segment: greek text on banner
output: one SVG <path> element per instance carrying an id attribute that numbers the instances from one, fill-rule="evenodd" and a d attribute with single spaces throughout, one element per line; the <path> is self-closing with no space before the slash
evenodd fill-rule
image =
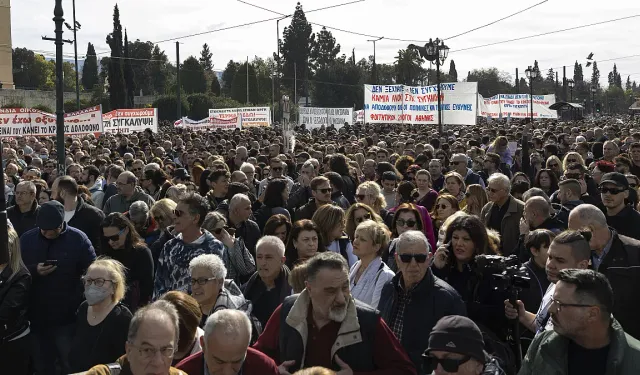
<path id="1" fill-rule="evenodd" d="M 353 108 L 327 108 L 305 107 L 299 107 L 299 124 L 305 124 L 307 129 L 311 130 L 312 129 L 319 128 L 323 125 L 327 126 L 334 125 L 336 129 L 343 127 L 345 123 L 352 125 L 353 123 Z"/>
<path id="2" fill-rule="evenodd" d="M 0 137 L 39 136 L 56 136 L 56 116 L 36 109 L 22 108 L 10 108 L 6 109 L 0 109 Z M 93 107 L 90 107 L 76 112 L 66 113 L 65 118 L 64 132 L 65 136 L 78 136 L 93 133 L 97 136 L 103 132 L 103 122 L 101 105 Z"/>
<path id="3" fill-rule="evenodd" d="M 158 133 L 158 112 L 156 108 L 148 108 L 144 109 L 124 109 L 116 110 L 103 114 L 103 124 L 104 132 L 109 133 L 113 133 L 130 134 L 134 132 L 141 132 L 148 128 L 154 133 Z"/>

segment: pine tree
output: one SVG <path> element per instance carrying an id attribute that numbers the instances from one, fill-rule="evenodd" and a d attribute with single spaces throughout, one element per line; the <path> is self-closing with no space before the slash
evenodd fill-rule
<path id="1" fill-rule="evenodd" d="M 282 62 L 281 66 L 282 80 L 282 84 L 293 92 L 294 84 L 294 78 L 297 74 L 298 80 L 298 92 L 303 93 L 304 73 L 308 71 L 309 59 L 312 47 L 315 43 L 315 36 L 312 32 L 312 26 L 308 23 L 301 4 L 297 3 L 295 11 L 292 17 L 290 26 L 286 27 L 283 32 L 283 38 L 281 42 L 281 48 Z"/>
<path id="2" fill-rule="evenodd" d="M 635 80 L 634 80 L 632 84 L 632 90 L 634 93 L 637 89 L 637 84 Z"/>
<path id="3" fill-rule="evenodd" d="M 195 57 L 191 56 L 186 59 L 182 65 L 181 76 L 181 86 L 185 93 L 189 94 L 194 93 L 205 93 L 207 90 L 207 84 L 205 72 L 203 67 Z"/>
<path id="4" fill-rule="evenodd" d="M 126 95 L 125 106 L 128 108 L 134 108 L 134 98 L 135 94 L 134 85 L 134 75 L 130 58 L 129 47 L 130 49 L 127 32 L 125 29 L 124 50 L 124 64 L 123 71 L 126 89 Z"/>
<path id="5" fill-rule="evenodd" d="M 123 53 L 123 44 L 122 27 L 120 20 L 119 8 L 116 3 L 114 8 L 113 21 L 113 32 L 107 36 L 106 41 L 110 47 L 111 51 L 111 57 L 109 60 L 109 72 L 108 76 L 109 88 L 109 100 L 112 109 L 120 109 L 126 107 L 126 91 L 122 61 Z"/>
<path id="6" fill-rule="evenodd" d="M 247 62 L 238 67 L 233 79 L 231 90 L 231 98 L 241 103 L 250 104 L 257 104 L 258 99 L 257 78 L 253 64 L 248 64 L 249 84 L 249 103 L 247 103 Z"/>
<path id="7" fill-rule="evenodd" d="M 151 60 L 149 67 L 149 75 L 151 78 L 151 85 L 156 95 L 162 95 L 166 93 L 168 79 L 169 77 L 169 67 L 168 58 L 164 52 L 160 49 L 158 45 L 155 46 L 152 52 Z"/>
<path id="8" fill-rule="evenodd" d="M 92 43 L 88 43 L 86 58 L 83 66 L 82 75 L 82 84 L 85 90 L 90 91 L 99 82 L 98 71 L 98 64 L 95 49 Z"/>
<path id="9" fill-rule="evenodd" d="M 236 73 L 239 68 L 240 64 L 230 60 L 227 65 L 222 75 L 222 92 L 224 95 L 231 96 L 231 89 L 233 82 L 234 77 Z"/>
<path id="10" fill-rule="evenodd" d="M 553 69 L 554 68 L 550 68 L 547 73 L 546 78 L 545 78 L 547 82 L 555 83 L 555 73 Z"/>
<path id="11" fill-rule="evenodd" d="M 325 69 L 329 64 L 333 63 L 340 52 L 341 48 L 339 44 L 336 44 L 336 40 L 330 31 L 323 27 L 323 29 L 318 33 L 315 41 L 311 49 L 310 55 L 309 57 L 315 69 Z"/>
<path id="12" fill-rule="evenodd" d="M 536 77 L 535 81 L 537 82 L 541 82 L 545 79 L 542 76 L 537 60 L 535 60 L 533 69 L 536 73 Z"/>
<path id="13" fill-rule="evenodd" d="M 594 61 L 592 66 L 593 68 L 592 69 L 591 86 L 596 88 L 596 89 L 600 87 L 599 81 L 600 79 L 600 74 L 599 70 L 597 66 L 597 62 L 595 61 Z"/>
<path id="14" fill-rule="evenodd" d="M 211 91 L 213 95 L 220 96 L 221 94 L 221 87 L 216 73 L 214 72 L 212 76 Z"/>
<path id="15" fill-rule="evenodd" d="M 628 91 L 632 89 L 632 84 L 630 78 L 630 76 L 628 76 L 626 82 L 625 86 L 625 90 Z"/>
<path id="16" fill-rule="evenodd" d="M 457 82 L 458 78 L 458 74 L 457 72 L 455 63 L 453 59 L 450 62 L 449 75 L 452 81 Z"/>
<path id="17" fill-rule="evenodd" d="M 582 64 L 578 64 L 576 60 L 574 67 L 574 72 L 573 79 L 576 85 L 577 86 L 584 81 L 583 71 Z"/>
<path id="18" fill-rule="evenodd" d="M 199 59 L 199 63 L 202 65 L 203 69 L 207 72 L 213 72 L 212 54 L 209 47 L 207 43 L 205 43 L 202 48 L 201 55 Z"/>

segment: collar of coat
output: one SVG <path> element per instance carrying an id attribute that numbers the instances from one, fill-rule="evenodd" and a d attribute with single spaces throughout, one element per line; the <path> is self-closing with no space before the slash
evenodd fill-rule
<path id="1" fill-rule="evenodd" d="M 347 307 L 347 314 L 339 329 L 337 337 L 331 349 L 331 358 L 333 358 L 337 351 L 342 348 L 362 342 L 362 337 L 358 320 L 356 307 L 354 298 L 350 298 Z M 302 338 L 304 348 L 303 352 L 301 368 L 304 368 L 304 359 L 306 356 L 308 333 L 308 324 L 307 319 L 311 302 L 311 298 L 306 288 L 298 296 L 285 320 L 287 324 L 299 332 Z"/>

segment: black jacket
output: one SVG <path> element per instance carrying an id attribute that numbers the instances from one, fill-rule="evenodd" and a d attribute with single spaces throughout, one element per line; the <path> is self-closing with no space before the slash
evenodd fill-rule
<path id="1" fill-rule="evenodd" d="M 247 283 L 242 286 L 241 289 L 246 299 L 250 300 L 255 311 L 262 296 L 267 290 L 266 285 L 259 276 L 258 272 L 255 272 L 250 278 Z M 276 280 L 276 288 L 278 289 L 279 297 L 279 303 L 283 302 L 285 298 L 292 294 L 292 289 L 288 282 L 290 271 L 286 265 L 282 265 L 280 274 Z M 267 321 L 261 321 L 262 327 L 266 326 Z"/>
<path id="2" fill-rule="evenodd" d="M 609 281 L 614 293 L 614 308 L 613 315 L 623 327 L 624 331 L 635 338 L 640 338 L 640 320 L 637 318 L 640 313 L 640 293 L 638 287 L 640 284 L 640 241 L 624 236 L 618 234 L 612 229 L 612 245 L 597 270 L 605 275 Z"/>
<path id="3" fill-rule="evenodd" d="M 348 174 L 347 176 L 343 175 L 344 176 L 341 176 L 344 183 L 343 191 L 342 192 L 344 196 L 348 201 L 351 204 L 356 203 L 355 198 L 356 191 L 358 183 L 350 176 Z"/>
<path id="4" fill-rule="evenodd" d="M 312 194 L 310 186 L 304 186 L 299 183 L 295 183 L 289 196 L 287 203 L 288 208 L 290 212 L 292 212 L 302 206 L 312 198 Z"/>
<path id="5" fill-rule="evenodd" d="M 151 252 L 154 263 L 154 270 L 158 269 L 158 260 L 159 256 L 162 251 L 164 246 L 167 242 L 175 237 L 172 232 L 174 226 L 171 226 L 161 231 L 159 237 L 150 247 Z"/>
<path id="6" fill-rule="evenodd" d="M 426 274 L 422 281 L 414 287 L 410 293 L 410 300 L 404 311 L 402 336 L 400 341 L 417 369 L 422 369 L 422 355 L 428 346 L 429 335 L 433 328 L 440 318 L 449 315 L 467 315 L 465 305 L 457 291 L 445 282 L 437 277 L 428 269 Z M 393 327 L 393 321 L 398 302 L 399 295 L 402 291 L 401 283 L 402 275 L 400 271 L 396 276 L 383 287 L 378 306 L 382 317 L 389 327 Z"/>
<path id="7" fill-rule="evenodd" d="M 640 240 L 640 214 L 638 211 L 634 210 L 632 206 L 627 206 L 614 216 L 608 216 L 605 210 L 605 213 L 608 225 L 616 230 L 618 234 Z"/>
<path id="8" fill-rule="evenodd" d="M 294 212 L 294 221 L 297 221 L 305 219 L 311 220 L 313 215 L 315 212 L 317 208 L 314 197 L 312 198 L 304 205 Z"/>
<path id="9" fill-rule="evenodd" d="M 256 255 L 256 247 L 258 239 L 262 236 L 260 229 L 255 221 L 249 219 L 243 222 L 238 226 L 236 226 L 236 232 L 235 236 L 243 239 L 246 247 L 255 259 Z M 227 220 L 227 224 L 231 225 L 231 221 Z"/>
<path id="10" fill-rule="evenodd" d="M 558 215 L 556 215 L 547 219 L 539 226 L 532 230 L 547 229 L 551 231 L 557 235 L 563 231 L 567 228 L 567 221 L 562 221 L 558 219 Z M 519 238 L 515 253 L 522 262 L 528 261 L 531 257 L 530 250 L 525 247 L 526 235 L 521 234 Z M 566 216 L 568 220 L 568 210 Z"/>
<path id="11" fill-rule="evenodd" d="M 106 215 L 99 209 L 86 203 L 81 197 L 77 197 L 78 201 L 75 214 L 68 223 L 68 225 L 80 230 L 85 233 L 91 242 L 97 254 L 100 253 L 102 232 L 101 225 Z"/>
<path id="12" fill-rule="evenodd" d="M 37 214 L 40 208 L 40 207 L 35 199 L 29 211 L 22 213 L 17 205 L 12 206 L 7 209 L 7 216 L 19 236 L 31 229 L 36 227 L 36 222 Z"/>
<path id="13" fill-rule="evenodd" d="M 144 244 L 136 246 L 127 245 L 127 248 L 123 249 L 114 250 L 107 244 L 103 247 L 105 255 L 122 263 L 126 269 L 126 282 L 127 288 L 125 296 L 122 303 L 128 307 L 130 311 L 134 313 L 141 307 L 151 302 L 154 284 L 154 264 L 150 250 Z"/>
<path id="14" fill-rule="evenodd" d="M 11 278 L 12 270 L 8 265 L 0 274 L 0 350 L 2 350 L 2 343 L 22 334 L 29 326 L 27 315 L 32 278 L 26 267 L 22 266 L 20 270 Z"/>

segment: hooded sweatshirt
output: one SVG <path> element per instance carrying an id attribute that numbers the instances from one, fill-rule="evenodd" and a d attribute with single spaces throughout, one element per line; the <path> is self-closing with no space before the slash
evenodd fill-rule
<path id="1" fill-rule="evenodd" d="M 142 201 L 146 203 L 148 207 L 152 207 L 155 201 L 152 197 L 147 194 L 137 185 L 131 198 L 129 199 L 119 193 L 111 197 L 105 202 L 103 210 L 106 216 L 113 212 L 124 213 L 128 211 L 132 203 L 138 201 Z"/>

